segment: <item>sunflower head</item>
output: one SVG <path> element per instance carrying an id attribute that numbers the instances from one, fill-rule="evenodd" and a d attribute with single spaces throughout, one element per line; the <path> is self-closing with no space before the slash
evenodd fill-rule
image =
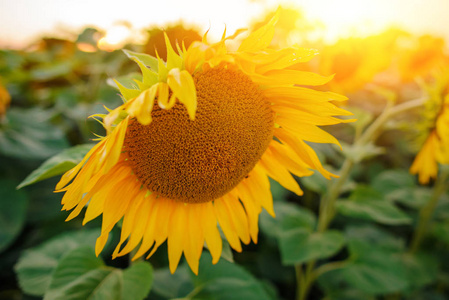
<path id="1" fill-rule="evenodd" d="M 148 31 L 149 37 L 144 47 L 144 52 L 156 58 L 156 54 L 166 62 L 167 57 L 167 53 L 165 43 L 165 36 L 167 36 L 170 42 L 172 47 L 177 51 L 176 45 L 179 44 L 179 45 L 183 44 L 187 48 L 195 41 L 201 41 L 201 35 L 195 29 L 189 28 L 182 24 L 175 24 L 177 25 L 170 26 L 164 29 L 157 28 L 153 28 Z"/>
<path id="2" fill-rule="evenodd" d="M 447 70 L 437 73 L 434 81 L 424 85 L 424 89 L 427 94 L 427 98 L 424 109 L 421 113 L 420 121 L 416 123 L 418 133 L 415 139 L 415 143 L 420 149 L 410 169 L 411 174 L 418 174 L 420 183 L 425 184 L 429 182 L 431 178 L 436 178 L 438 171 L 438 164 L 449 164 L 449 74 Z"/>
<path id="3" fill-rule="evenodd" d="M 11 101 L 11 97 L 7 90 L 4 86 L 0 84 L 0 118 L 4 116 L 6 113 L 7 109 L 9 106 Z"/>
<path id="4" fill-rule="evenodd" d="M 362 38 L 353 38 L 341 39 L 334 44 L 327 46 L 323 49 L 320 57 L 319 70 L 324 74 L 335 74 L 334 80 L 329 82 L 329 86 L 334 90 L 345 93 L 351 93 L 363 88 L 364 85 L 372 81 L 376 74 L 387 69 L 391 62 L 392 57 L 391 54 L 394 44 L 399 32 L 391 30 L 380 34 Z"/>
<path id="5" fill-rule="evenodd" d="M 406 44 L 401 51 L 399 57 L 398 65 L 401 78 L 405 81 L 411 81 L 420 76 L 424 77 L 430 74 L 432 70 L 449 62 L 445 52 L 445 44 L 444 39 L 435 37 L 430 35 L 424 35 L 417 37 L 409 37 Z"/>
<path id="6" fill-rule="evenodd" d="M 334 116 L 352 114 L 332 103 L 347 98 L 334 93 L 317 91 L 302 86 L 324 85 L 330 78 L 289 68 L 293 65 L 308 61 L 317 54 L 315 50 L 296 48 L 273 50 L 268 48 L 274 33 L 274 26 L 280 16 L 278 11 L 270 21 L 244 38 L 236 51 L 227 50 L 226 41 L 237 37 L 242 31 L 228 37 L 224 34 L 218 43 L 210 43 L 205 35 L 201 42 L 194 42 L 188 47 L 176 45 L 177 53 L 165 34 L 167 61 L 144 54 L 125 51 L 127 55 L 138 64 L 142 72 L 142 77 L 133 87 L 117 83 L 125 103 L 106 114 L 93 116 L 100 119 L 108 132 L 76 167 L 64 174 L 56 189 L 65 192 L 62 202 L 64 210 L 73 210 L 68 219 L 75 218 L 87 203 L 84 223 L 103 214 L 102 231 L 96 245 L 97 254 L 102 250 L 114 225 L 123 218 L 120 241 L 113 253 L 114 257 L 128 254 L 137 247 L 133 260 L 143 255 L 151 256 L 162 243 L 167 241 L 170 270 L 175 271 L 183 253 L 193 272 L 197 273 L 199 260 L 205 242 L 216 264 L 222 254 L 222 240 L 218 226 L 234 250 L 242 251 L 241 243 L 257 242 L 259 213 L 264 209 L 274 216 L 269 176 L 299 196 L 303 193 L 293 176 L 309 176 L 315 169 L 328 179 L 334 175 L 325 170 L 314 151 L 306 142 L 339 144 L 335 138 L 318 127 L 352 121 L 339 119 Z"/>

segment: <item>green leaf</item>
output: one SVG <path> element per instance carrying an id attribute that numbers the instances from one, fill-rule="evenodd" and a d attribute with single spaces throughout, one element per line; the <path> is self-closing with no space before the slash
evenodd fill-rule
<path id="1" fill-rule="evenodd" d="M 309 190 L 313 191 L 319 194 L 324 194 L 328 187 L 330 181 L 323 177 L 319 172 L 316 172 L 310 176 L 300 178 L 300 180 L 301 184 Z"/>
<path id="2" fill-rule="evenodd" d="M 198 276 L 192 275 L 196 286 L 199 291 L 194 299 L 204 299 L 227 300 L 235 299 L 256 300 L 268 300 L 274 298 L 267 291 L 262 283 L 241 267 L 225 260 L 221 260 L 215 265 L 211 265 L 212 258 L 208 253 L 204 253 L 201 258 L 199 268 Z"/>
<path id="3" fill-rule="evenodd" d="M 409 216 L 389 201 L 384 198 L 386 197 L 378 191 L 369 186 L 359 185 L 351 194 L 348 200 L 338 200 L 336 204 L 337 209 L 341 214 L 352 217 L 375 221 L 384 224 L 393 225 L 410 224 L 412 220 Z"/>
<path id="4" fill-rule="evenodd" d="M 113 268 L 106 267 L 101 259 L 95 256 L 94 250 L 89 247 L 82 247 L 73 250 L 62 258 L 54 272 L 49 289 L 44 296 L 44 300 L 70 300 L 93 299 L 106 299 L 117 300 L 121 299 L 122 277 L 121 271 Z"/>
<path id="5" fill-rule="evenodd" d="M 118 89 L 120 89 L 119 88 L 115 81 L 119 82 L 122 85 L 126 88 L 131 89 L 138 89 L 137 85 L 135 81 L 135 80 L 142 81 L 142 77 L 141 73 L 133 72 L 123 76 L 115 77 L 113 81 L 110 77 L 107 81 L 107 84 L 112 87 Z"/>
<path id="6" fill-rule="evenodd" d="M 40 109 L 24 109 L 12 108 L 8 110 L 7 118 L 7 122 L 0 132 L 0 153 L 6 156 L 24 159 L 40 159 L 47 158 L 59 152 L 68 147 L 68 143 L 62 130 L 49 121 L 53 116 L 51 112 Z"/>
<path id="7" fill-rule="evenodd" d="M 145 261 L 141 261 L 131 265 L 129 268 L 123 271 L 123 278 L 122 299 L 126 300 L 129 299 L 137 299 L 135 300 L 143 299 L 147 296 L 151 289 L 153 282 L 153 269 L 150 263 Z"/>
<path id="8" fill-rule="evenodd" d="M 281 255 L 283 264 L 292 265 L 298 264 L 313 260 L 327 258 L 335 254 L 343 247 L 345 240 L 344 236 L 339 231 L 333 230 L 322 232 L 317 232 L 313 233 L 306 229 L 296 228 L 284 232 L 280 235 L 279 239 Z"/>
<path id="9" fill-rule="evenodd" d="M 30 70 L 30 75 L 32 80 L 41 81 L 45 81 L 54 79 L 65 76 L 71 72 L 73 68 L 73 62 L 69 60 L 68 61 L 58 62 L 54 62 L 43 64 L 37 67 Z"/>
<path id="10" fill-rule="evenodd" d="M 361 240 L 353 240 L 349 242 L 349 248 L 350 254 L 354 259 L 352 264 L 340 270 L 342 276 L 348 284 L 355 288 L 371 294 L 383 294 L 397 292 L 405 289 L 408 285 L 406 270 L 399 253 L 392 252 Z"/>
<path id="11" fill-rule="evenodd" d="M 342 277 L 353 287 L 368 293 L 377 294 L 383 294 L 396 292 L 405 289 L 407 286 L 407 282 L 405 278 L 405 273 L 403 270 L 391 268 L 399 265 L 394 263 L 398 258 L 393 259 L 389 258 L 385 259 L 382 257 L 383 253 L 379 253 L 381 254 L 374 260 L 354 263 L 354 264 L 342 270 Z"/>
<path id="12" fill-rule="evenodd" d="M 153 70 L 153 71 L 158 72 L 158 59 L 150 55 L 143 53 L 139 53 L 127 50 L 123 50 L 124 53 L 130 58 L 134 58 Z"/>
<path id="13" fill-rule="evenodd" d="M 276 218 L 271 217 L 269 214 L 264 211 L 262 212 L 261 217 L 260 226 L 262 231 L 268 235 L 274 237 L 278 237 L 282 232 L 291 228 L 300 228 L 313 229 L 316 224 L 316 219 L 314 214 L 310 211 L 297 205 L 290 203 L 278 202 L 274 202 L 274 210 L 276 214 Z"/>
<path id="14" fill-rule="evenodd" d="M 388 170 L 381 173 L 372 181 L 372 187 L 376 190 L 385 195 L 386 195 L 397 190 L 401 190 L 413 187 L 415 186 L 415 180 L 413 175 L 406 171 L 401 169 L 395 170 Z"/>
<path id="15" fill-rule="evenodd" d="M 148 262 L 139 262 L 124 270 L 112 268 L 104 265 L 102 259 L 95 256 L 94 250 L 90 247 L 85 246 L 73 250 L 63 257 L 54 271 L 49 289 L 45 294 L 44 299 L 49 300 L 63 299 L 72 300 L 92 299 L 141 300 L 147 296 L 151 288 L 153 277 L 153 270 L 151 266 Z"/>
<path id="16" fill-rule="evenodd" d="M 390 252 L 404 252 L 405 248 L 405 240 L 393 235 L 387 231 L 379 228 L 373 224 L 364 224 L 366 225 L 348 226 L 345 231 L 345 235 L 347 240 L 358 240 L 363 241 L 362 246 L 365 244 L 373 244 L 382 249 L 384 249 Z M 352 244 L 354 252 L 363 252 L 363 248 L 359 250 L 355 248 L 355 244 Z"/>
<path id="17" fill-rule="evenodd" d="M 342 278 L 350 287 L 371 294 L 383 294 L 401 291 L 407 288 L 409 284 L 407 270 L 404 263 L 401 258 L 404 250 L 404 244 L 391 234 L 371 226 L 365 226 L 361 227 L 349 227 L 346 233 L 346 238 L 348 242 L 348 249 L 352 263 L 341 269 L 329 272 L 331 276 Z"/>
<path id="18" fill-rule="evenodd" d="M 436 222 L 432 228 L 432 234 L 442 242 L 449 246 L 449 220 L 445 221 L 447 222 Z"/>
<path id="19" fill-rule="evenodd" d="M 20 287 L 26 293 L 32 295 L 39 296 L 43 295 L 49 286 L 52 275 L 60 259 L 68 252 L 81 246 L 87 245 L 93 248 L 96 240 L 100 233 L 99 229 L 93 230 L 84 230 L 76 232 L 66 233 L 60 235 L 34 248 L 29 249 L 23 252 L 14 268 L 17 274 Z"/>
<path id="20" fill-rule="evenodd" d="M 93 146 L 93 144 L 84 144 L 82 145 L 78 145 L 71 148 L 67 149 L 56 155 L 47 160 L 35 170 L 26 177 L 20 184 L 17 188 L 19 189 L 26 186 L 40 181 L 54 176 L 62 174 L 71 169 L 79 163 Z"/>
<path id="21" fill-rule="evenodd" d="M 409 224 L 413 221 L 409 216 L 402 211 L 393 204 L 389 202 L 384 200 L 380 200 L 354 201 L 347 201 L 338 200 L 336 206 L 338 211 L 343 215 L 362 219 L 375 221 L 383 224 L 392 225 L 396 225 Z"/>
<path id="22" fill-rule="evenodd" d="M 385 197 L 390 201 L 396 202 L 404 205 L 411 208 L 418 209 L 422 207 L 426 203 L 427 203 L 430 198 L 432 193 L 432 189 L 426 187 L 414 186 L 416 187 L 398 189 L 390 192 Z"/>
<path id="23" fill-rule="evenodd" d="M 174 274 L 171 274 L 169 268 L 164 268 L 158 269 L 154 271 L 154 281 L 152 291 L 153 292 L 167 299 L 180 298 L 188 294 L 195 288 L 191 279 L 191 272 L 187 264 L 183 264 L 179 266 Z"/>
<path id="24" fill-rule="evenodd" d="M 421 254 L 417 255 L 412 255 L 405 253 L 401 258 L 406 269 L 407 276 L 410 286 L 413 290 L 417 290 L 420 288 L 433 282 L 437 279 L 438 269 L 438 263 L 436 258 L 432 256 L 426 256 Z"/>
<path id="25" fill-rule="evenodd" d="M 25 222 L 26 213 L 28 202 L 28 198 L 25 192 L 16 190 L 15 187 L 16 182 L 2 178 L 0 181 L 0 252 L 7 248 L 16 238 L 20 233 Z"/>

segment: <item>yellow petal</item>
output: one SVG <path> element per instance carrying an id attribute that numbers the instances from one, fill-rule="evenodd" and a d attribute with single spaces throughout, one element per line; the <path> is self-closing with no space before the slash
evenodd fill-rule
<path id="1" fill-rule="evenodd" d="M 280 164 L 286 167 L 290 172 L 299 177 L 309 176 L 313 174 L 313 171 L 310 170 L 311 166 L 308 165 L 301 160 L 294 151 L 284 145 L 277 142 L 278 141 L 274 141 L 270 143 L 268 151 L 273 160 L 274 159 Z"/>
<path id="2" fill-rule="evenodd" d="M 212 256 L 212 261 L 215 265 L 219 260 L 221 256 L 222 250 L 222 240 L 219 231 L 217 227 L 217 220 L 214 211 L 212 201 L 204 204 L 199 205 L 200 207 L 200 220 L 201 220 L 205 238 L 208 248 Z"/>
<path id="3" fill-rule="evenodd" d="M 264 154 L 259 163 L 261 167 L 263 167 L 267 174 L 272 178 L 278 182 L 285 188 L 293 192 L 298 195 L 302 195 L 303 193 L 295 179 L 293 177 L 284 166 L 279 164 L 271 157 L 265 153 Z"/>
<path id="4" fill-rule="evenodd" d="M 137 247 L 137 246 L 142 239 L 146 231 L 153 206 L 154 202 L 151 196 L 145 196 L 147 191 L 144 189 L 142 189 L 140 197 L 142 198 L 142 202 L 137 211 L 135 218 L 133 218 L 132 228 L 130 228 L 130 237 L 126 245 L 121 251 L 116 254 L 119 256 L 127 254 Z M 128 228 L 125 227 L 125 221 L 122 230 L 122 234 L 124 229 L 125 231 L 124 235 L 127 239 Z M 152 246 L 150 245 L 148 249 Z"/>
<path id="5" fill-rule="evenodd" d="M 104 146 L 105 142 L 104 140 L 95 145 L 84 157 L 82 161 L 77 165 L 73 168 L 65 173 L 61 178 L 59 182 L 57 183 L 56 188 L 57 191 L 60 190 L 70 182 L 78 173 L 81 168 L 94 152 L 97 152 L 100 148 Z"/>
<path id="6" fill-rule="evenodd" d="M 103 249 L 107 241 L 109 236 L 109 232 L 105 232 L 100 235 L 101 236 L 97 238 L 95 248 L 95 253 L 97 258 Z"/>
<path id="7" fill-rule="evenodd" d="M 174 68 L 181 68 L 182 66 L 183 61 L 181 57 L 174 51 L 169 39 L 166 33 L 164 31 L 164 35 L 167 53 L 167 66 L 168 70 L 170 70 Z"/>
<path id="8" fill-rule="evenodd" d="M 194 121 L 197 107 L 197 98 L 195 85 L 192 76 L 185 70 L 181 71 L 178 69 L 171 69 L 168 75 L 167 83 L 177 99 L 186 106 L 190 119 Z"/>
<path id="9" fill-rule="evenodd" d="M 324 169 L 316 154 L 311 147 L 307 145 L 303 140 L 296 139 L 284 129 L 280 128 L 275 128 L 274 134 L 278 139 L 282 141 L 282 143 L 289 147 L 307 164 L 312 168 L 319 171 L 325 178 L 329 179 L 336 176 Z"/>
<path id="10" fill-rule="evenodd" d="M 110 232 L 117 222 L 122 218 L 128 207 L 130 203 L 135 200 L 135 197 L 139 191 L 140 185 L 135 181 L 135 177 L 133 175 L 124 179 L 117 184 L 114 188 L 110 190 L 104 206 L 102 226 L 102 232 Z"/>
<path id="11" fill-rule="evenodd" d="M 250 241 L 250 236 L 249 232 L 247 216 L 238 198 L 232 196 L 230 194 L 223 196 L 224 200 L 222 202 L 226 208 L 231 221 L 239 237 L 244 244 L 248 244 Z"/>
<path id="12" fill-rule="evenodd" d="M 192 204 L 188 205 L 185 205 L 187 216 L 186 237 L 184 241 L 184 254 L 189 265 L 194 274 L 198 275 L 199 260 L 201 255 L 204 242 L 204 237 L 203 230 L 198 220 L 200 216 L 199 212 L 200 208 L 198 207 L 202 204 Z"/>
<path id="13" fill-rule="evenodd" d="M 254 243 L 257 243 L 258 237 L 258 218 L 261 211 L 261 205 L 255 195 L 252 191 L 252 187 L 245 179 L 235 189 L 245 208 L 248 218 L 250 235 Z"/>
<path id="14" fill-rule="evenodd" d="M 284 69 L 280 69 L 278 70 L 273 70 L 269 71 L 262 75 L 255 74 L 251 74 L 251 79 L 255 82 L 259 84 L 266 85 L 291 85 L 295 84 L 300 85 L 316 86 L 325 84 L 331 80 L 334 76 L 322 76 L 318 74 L 311 72 L 300 71 L 296 70 Z"/>
<path id="15" fill-rule="evenodd" d="M 259 51 L 269 46 L 274 35 L 274 27 L 278 20 L 280 15 L 280 8 L 278 8 L 275 14 L 269 22 L 252 33 L 244 40 L 242 42 L 237 51 L 241 51 L 254 52 Z"/>
<path id="16" fill-rule="evenodd" d="M 337 145 L 341 147 L 341 146 L 337 139 L 330 134 L 316 126 L 308 124 L 300 123 L 297 119 L 287 118 L 281 116 L 276 119 L 276 123 L 278 123 L 284 129 L 289 132 L 297 138 L 303 140 L 316 143 L 332 143 Z"/>
<path id="17" fill-rule="evenodd" d="M 306 100 L 323 101 L 321 102 L 334 101 L 344 101 L 348 99 L 347 97 L 331 92 L 327 92 L 317 91 L 307 88 L 295 86 L 288 87 L 284 86 L 272 87 L 263 90 L 264 95 L 268 98 L 279 98 L 290 99 L 293 101 Z"/>
<path id="18" fill-rule="evenodd" d="M 270 186 L 269 180 L 265 172 L 261 166 L 258 163 L 249 174 L 248 178 L 246 178 L 245 183 L 249 186 L 251 191 L 254 196 L 254 198 L 258 199 L 262 207 L 264 207 L 271 216 L 275 218 L 275 213 L 273 207 L 273 201 Z"/>
<path id="19" fill-rule="evenodd" d="M 126 109 L 127 113 L 131 116 L 135 116 L 137 118 L 138 122 L 142 124 L 142 125 L 146 125 L 150 124 L 152 120 L 151 115 L 153 108 L 157 90 L 157 85 L 153 85 L 148 89 L 144 90 L 140 95 L 131 101 Z"/>
<path id="20" fill-rule="evenodd" d="M 436 178 L 438 171 L 438 165 L 436 161 L 435 154 L 437 147 L 437 143 L 438 138 L 435 132 L 436 131 L 432 131 L 419 152 L 415 158 L 410 169 L 410 174 L 419 174 L 419 182 L 422 184 L 427 184 L 431 178 Z"/>
<path id="21" fill-rule="evenodd" d="M 226 200 L 223 197 L 214 201 L 214 210 L 221 228 L 229 243 L 232 248 L 238 252 L 241 252 L 242 250 L 239 238 L 228 213 L 225 204 L 222 202 Z"/>
<path id="22" fill-rule="evenodd" d="M 184 241 L 185 236 L 186 238 L 187 217 L 186 210 L 183 203 L 176 203 L 174 206 L 174 211 L 170 223 L 168 237 L 168 247 L 169 267 L 172 274 L 175 272 L 183 251 Z"/>

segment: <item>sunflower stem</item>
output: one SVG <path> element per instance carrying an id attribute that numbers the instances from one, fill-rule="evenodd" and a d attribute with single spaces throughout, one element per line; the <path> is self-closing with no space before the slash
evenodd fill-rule
<path id="1" fill-rule="evenodd" d="M 449 174 L 449 168 L 443 168 L 435 183 L 431 197 L 427 203 L 420 209 L 419 215 L 418 224 L 414 233 L 410 246 L 410 253 L 415 253 L 419 248 L 424 237 L 426 233 L 432 217 L 439 200 L 440 200 L 441 196 L 447 189 Z"/>
<path id="2" fill-rule="evenodd" d="M 320 208 L 318 218 L 317 232 L 325 232 L 335 215 L 335 204 L 341 192 L 342 188 L 349 176 L 355 163 L 352 157 L 347 156 L 341 167 L 339 177 L 330 182 L 330 185 L 327 193 L 323 195 L 320 204 Z M 376 139 L 385 123 L 391 118 L 396 115 L 403 112 L 423 105 L 425 98 L 421 98 L 409 101 L 393 107 L 393 102 L 389 101 L 383 111 L 369 127 L 361 134 L 357 134 L 353 144 L 358 146 L 362 146 Z M 299 288 L 297 295 L 297 300 L 305 300 L 313 283 L 323 272 L 323 270 L 319 271 L 322 266 L 314 270 L 316 264 L 316 260 L 312 260 L 307 263 L 305 272 L 302 279 L 297 276 L 297 285 Z M 295 269 L 302 269 L 302 265 L 296 265 Z M 337 267 L 344 263 L 334 262 Z"/>

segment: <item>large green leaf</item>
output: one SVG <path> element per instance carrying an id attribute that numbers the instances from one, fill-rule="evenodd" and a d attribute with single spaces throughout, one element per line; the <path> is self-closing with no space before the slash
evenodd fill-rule
<path id="1" fill-rule="evenodd" d="M 142 261 L 133 264 L 128 268 L 123 271 L 123 278 L 122 299 L 126 300 L 129 299 L 143 299 L 147 296 L 150 291 L 151 287 L 153 283 L 153 269 L 151 265 L 147 262 Z"/>
<path id="2" fill-rule="evenodd" d="M 26 177 L 20 184 L 17 188 L 21 188 L 26 186 L 51 177 L 62 174 L 77 165 L 83 158 L 87 153 L 93 146 L 93 144 L 85 144 L 83 145 L 78 145 L 71 148 L 67 149 L 56 155 L 47 160 L 35 170 Z"/>
<path id="3" fill-rule="evenodd" d="M 329 257 L 335 254 L 343 247 L 345 240 L 343 235 L 339 231 L 333 230 L 322 232 L 317 232 L 313 233 L 309 230 L 302 228 L 288 230 L 283 232 L 279 237 L 280 248 L 282 260 L 283 263 L 289 265 L 294 265 L 317 259 L 321 259 Z"/>
<path id="4" fill-rule="evenodd" d="M 272 295 L 265 289 L 264 285 L 243 268 L 235 264 L 233 264 L 225 260 L 220 260 L 215 266 L 211 262 L 212 258 L 208 253 L 204 253 L 201 258 L 200 263 L 198 276 L 194 276 L 195 285 L 199 291 L 195 298 L 196 299 L 204 299 L 227 300 L 233 299 L 258 300 L 264 300 L 273 299 Z"/>
<path id="5" fill-rule="evenodd" d="M 93 249 L 89 247 L 81 247 L 71 251 L 61 259 L 53 275 L 49 290 L 45 293 L 44 300 L 75 300 L 94 299 L 101 300 L 105 299 L 120 300 L 141 300 L 145 298 L 150 291 L 153 279 L 153 271 L 148 262 L 139 262 L 131 266 L 125 270 L 118 269 L 111 267 L 105 266 L 101 258 L 96 257 Z"/>
<path id="6" fill-rule="evenodd" d="M 393 170 L 388 170 L 381 173 L 372 181 L 372 187 L 376 190 L 383 194 L 387 194 L 394 191 L 401 189 L 407 189 L 415 186 L 415 181 L 414 176 L 405 170 L 399 169 Z"/>
<path id="7" fill-rule="evenodd" d="M 404 253 L 401 258 L 404 265 L 406 269 L 406 273 L 410 286 L 411 290 L 417 290 L 422 287 L 426 285 L 430 284 L 436 280 L 438 272 L 438 264 L 437 260 L 434 256 L 430 255 L 418 254 L 410 255 L 412 254 Z"/>
<path id="8" fill-rule="evenodd" d="M 81 247 L 71 251 L 62 258 L 58 264 L 51 279 L 51 283 L 48 290 L 44 296 L 44 300 L 54 300 L 58 299 L 62 300 L 99 299 L 115 299 L 119 300 L 121 297 L 120 281 L 121 281 L 120 271 L 105 266 L 101 258 L 96 257 L 93 249 L 89 247 Z"/>
<path id="9" fill-rule="evenodd" d="M 349 244 L 350 253 L 353 258 L 353 263 L 340 270 L 342 276 L 348 284 L 355 288 L 368 293 L 377 294 L 383 294 L 396 292 L 406 289 L 408 286 L 407 274 L 405 266 L 401 260 L 400 254 L 379 247 L 374 244 L 370 244 L 359 240 L 351 240 Z"/>
<path id="10" fill-rule="evenodd" d="M 372 225 L 349 227 L 346 231 L 346 240 L 348 241 L 349 259 L 349 263 L 343 268 L 330 272 L 327 277 L 339 278 L 352 288 L 358 290 L 374 295 L 392 293 L 405 290 L 409 285 L 407 270 L 402 258 L 405 247 L 404 242 L 400 240 L 386 231 L 379 229 Z"/>
<path id="11" fill-rule="evenodd" d="M 47 158 L 59 152 L 68 147 L 68 143 L 62 130 L 58 127 L 53 125 L 50 121 L 53 116 L 51 112 L 40 109 L 22 109 L 12 108 L 8 110 L 6 125 L 0 131 L 0 153 L 7 156 L 25 159 L 40 159 Z"/>
<path id="12" fill-rule="evenodd" d="M 276 218 L 271 217 L 268 213 L 262 211 L 260 225 L 262 231 L 268 235 L 274 237 L 278 237 L 282 232 L 291 228 L 306 228 L 311 229 L 315 228 L 316 222 L 315 215 L 310 211 L 297 205 L 290 203 L 278 202 L 274 202 L 274 210 L 276 214 Z"/>
<path id="13" fill-rule="evenodd" d="M 336 204 L 337 209 L 341 214 L 352 217 L 375 221 L 384 224 L 393 225 L 410 224 L 412 220 L 408 215 L 397 207 L 391 202 L 385 199 L 385 196 L 378 191 L 369 186 L 359 185 L 351 194 L 348 200 L 339 200 Z"/>
<path id="14" fill-rule="evenodd" d="M 10 180 L 2 179 L 0 182 L 0 252 L 7 248 L 15 239 L 20 233 L 25 222 L 26 212 L 28 201 L 27 195 L 22 191 L 16 191 L 15 186 L 16 182 Z"/>
<path id="15" fill-rule="evenodd" d="M 93 248 L 96 240 L 100 233 L 96 228 L 95 230 L 86 230 L 62 234 L 34 248 L 24 251 L 20 257 L 18 262 L 14 267 L 18 277 L 20 287 L 25 293 L 38 296 L 43 295 L 49 286 L 53 272 L 61 258 L 70 251 L 84 245 Z"/>
<path id="16" fill-rule="evenodd" d="M 187 264 L 183 264 L 179 266 L 174 274 L 171 274 L 169 268 L 162 268 L 154 270 L 154 282 L 152 292 L 161 296 L 167 299 L 181 298 L 190 293 L 195 287 L 192 281 L 191 276 L 191 272 Z"/>
<path id="17" fill-rule="evenodd" d="M 383 200 L 355 201 L 341 201 L 341 200 L 337 202 L 337 209 L 341 214 L 352 217 L 375 221 L 384 224 L 391 225 L 395 225 L 410 224 L 412 221 L 410 217 L 405 213 L 390 202 Z"/>

